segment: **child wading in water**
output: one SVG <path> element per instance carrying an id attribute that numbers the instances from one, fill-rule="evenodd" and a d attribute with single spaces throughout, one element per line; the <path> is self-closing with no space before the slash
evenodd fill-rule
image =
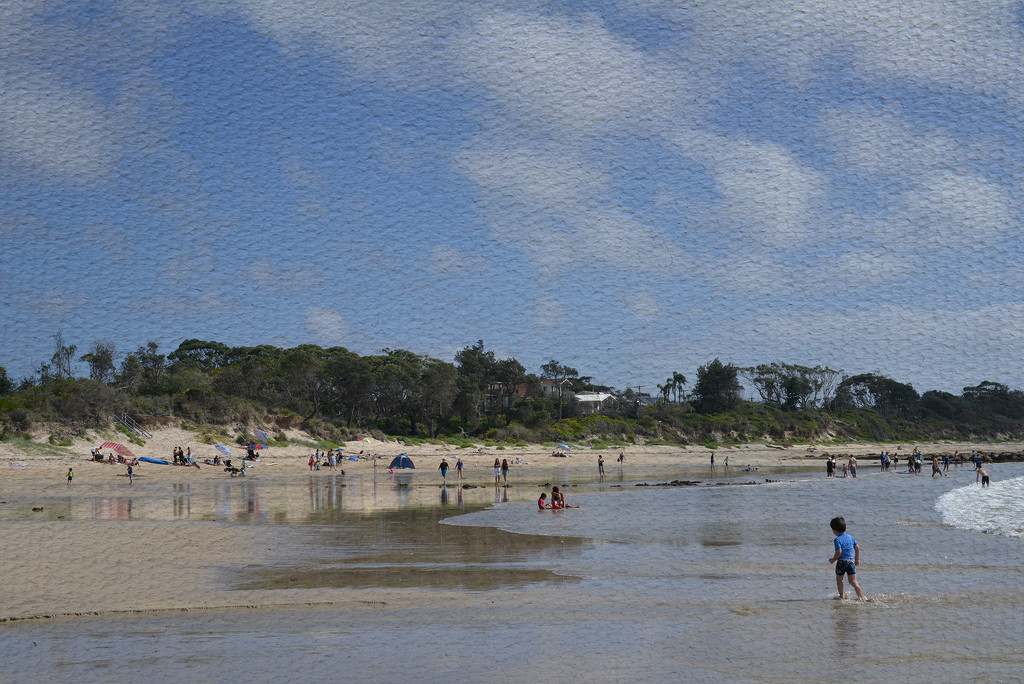
<path id="1" fill-rule="evenodd" d="M 835 550 L 833 557 L 829 559 L 829 564 L 836 563 L 835 573 L 839 599 L 845 598 L 843 575 L 847 575 L 850 583 L 861 600 L 866 598 L 858 583 L 856 576 L 856 568 L 860 562 L 860 549 L 855 539 L 850 535 L 846 533 L 846 523 L 844 517 L 835 517 L 830 522 L 830 526 L 835 536 L 834 544 Z"/>

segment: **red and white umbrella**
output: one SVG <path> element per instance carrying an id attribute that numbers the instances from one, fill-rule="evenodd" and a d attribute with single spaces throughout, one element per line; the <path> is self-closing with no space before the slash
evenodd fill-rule
<path id="1" fill-rule="evenodd" d="M 134 454 L 122 444 L 110 442 L 104 442 L 100 447 L 101 449 L 108 448 L 121 455 L 127 458 L 136 458 Z"/>

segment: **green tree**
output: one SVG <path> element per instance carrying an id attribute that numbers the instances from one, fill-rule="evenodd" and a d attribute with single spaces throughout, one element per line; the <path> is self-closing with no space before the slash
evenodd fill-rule
<path id="1" fill-rule="evenodd" d="M 576 369 L 553 360 L 541 365 L 541 378 L 553 381 L 553 393 L 558 397 L 558 418 L 560 421 L 563 417 L 566 394 L 573 394 L 571 387 L 572 381 L 580 376 Z"/>
<path id="2" fill-rule="evenodd" d="M 526 368 L 513 357 L 496 361 L 493 367 L 491 381 L 489 386 L 492 390 L 492 402 L 496 407 L 504 412 L 506 426 L 511 423 L 511 415 L 518 387 L 526 382 Z"/>
<path id="3" fill-rule="evenodd" d="M 132 353 L 125 356 L 115 377 L 115 381 L 117 388 L 125 394 L 130 395 L 134 395 L 139 389 L 142 383 L 145 370 L 141 362 L 136 354 Z"/>
<path id="4" fill-rule="evenodd" d="M 40 375 L 43 380 L 57 379 L 55 380 L 70 379 L 73 375 L 73 363 L 77 346 L 65 344 L 62 331 L 58 330 L 53 336 L 54 351 L 48 364 L 43 363 L 40 369 Z"/>
<path id="5" fill-rule="evenodd" d="M 693 392 L 696 409 L 703 413 L 717 413 L 730 410 L 739 404 L 741 386 L 738 381 L 738 369 L 731 364 L 725 365 L 717 358 L 697 369 L 697 380 Z"/>
<path id="6" fill-rule="evenodd" d="M 334 415 L 343 415 L 349 428 L 358 423 L 363 411 L 371 406 L 373 383 L 373 372 L 367 358 L 343 348 L 338 347 L 327 350 L 329 357 L 326 368 L 333 411 Z"/>
<path id="7" fill-rule="evenodd" d="M 455 361 L 458 371 L 455 407 L 465 422 L 479 423 L 483 412 L 488 380 L 492 377 L 496 359 L 494 352 L 486 350 L 482 340 L 478 340 L 477 344 L 466 347 L 455 354 Z"/>
<path id="8" fill-rule="evenodd" d="M 421 385 L 423 373 L 423 358 L 409 351 L 384 349 L 382 355 L 371 358 L 374 380 L 373 398 L 379 415 L 390 423 L 403 416 L 409 419 L 410 427 L 410 434 L 415 436 L 417 424 L 423 408 Z"/>
<path id="9" fill-rule="evenodd" d="M 231 349 L 225 344 L 213 341 L 207 341 L 196 339 L 187 339 L 182 342 L 175 351 L 171 352 L 167 358 L 176 365 L 184 365 L 200 369 L 208 373 L 227 364 L 230 358 Z"/>
<path id="10" fill-rule="evenodd" d="M 84 361 L 89 365 L 90 378 L 97 381 L 107 383 L 115 378 L 115 365 L 116 349 L 112 341 L 104 340 L 95 342 L 92 349 L 80 357 L 80 361 Z"/>
<path id="11" fill-rule="evenodd" d="M 458 370 L 453 364 L 429 357 L 422 357 L 421 380 L 418 397 L 420 408 L 420 414 L 427 424 L 432 438 L 437 436 L 439 421 L 449 418 L 451 414 L 457 392 Z"/>
<path id="12" fill-rule="evenodd" d="M 842 381 L 837 388 L 835 403 L 840 408 L 871 408 L 882 416 L 891 417 L 909 418 L 913 416 L 916 405 L 920 397 L 911 385 L 898 382 L 888 377 L 872 374 L 859 374 Z"/>
<path id="13" fill-rule="evenodd" d="M 0 396 L 12 394 L 15 388 L 15 383 L 10 379 L 6 370 L 4 367 L 0 366 Z"/>
<path id="14" fill-rule="evenodd" d="M 329 394 L 329 381 L 325 372 L 328 359 L 323 349 L 316 345 L 301 345 L 283 352 L 276 375 L 276 384 L 288 399 L 292 409 L 304 414 L 307 420 L 321 414 L 321 409 Z"/>

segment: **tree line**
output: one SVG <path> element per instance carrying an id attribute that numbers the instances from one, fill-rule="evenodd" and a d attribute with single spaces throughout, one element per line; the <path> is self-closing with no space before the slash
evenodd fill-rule
<path id="1" fill-rule="evenodd" d="M 847 375 L 841 370 L 776 362 L 743 368 L 714 359 L 698 368 L 692 388 L 684 375 L 674 370 L 652 395 L 609 387 L 552 358 L 531 373 L 514 357 L 500 358 L 480 340 L 458 351 L 450 362 L 396 348 L 364 356 L 341 347 L 299 346 L 285 349 L 269 345 L 231 347 L 216 341 L 189 339 L 165 355 L 154 341 L 122 354 L 108 341 L 98 341 L 82 354 L 58 332 L 53 339 L 53 352 L 32 375 L 15 382 L 0 366 L 0 434 L 20 434 L 37 422 L 61 423 L 81 430 L 108 424 L 113 416 L 126 411 L 144 417 L 173 417 L 203 424 L 242 422 L 265 415 L 314 432 L 345 434 L 377 430 L 387 435 L 431 438 L 459 436 L 536 440 L 596 432 L 628 439 L 640 436 L 678 441 L 743 441 L 747 439 L 818 439 L 834 435 L 865 439 L 1017 436 L 1024 432 L 1024 393 L 988 380 L 957 395 L 933 390 L 920 394 L 910 385 L 876 374 Z M 604 392 L 613 398 L 602 405 L 600 417 L 583 416 L 577 392 Z M 757 399 L 743 400 L 743 389 L 756 393 Z"/>

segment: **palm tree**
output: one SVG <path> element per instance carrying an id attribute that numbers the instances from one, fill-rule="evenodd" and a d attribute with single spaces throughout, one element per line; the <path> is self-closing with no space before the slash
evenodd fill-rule
<path id="1" fill-rule="evenodd" d="M 678 372 L 673 371 L 672 384 L 675 394 L 675 400 L 678 404 L 685 395 L 683 388 L 687 383 L 685 376 Z"/>

